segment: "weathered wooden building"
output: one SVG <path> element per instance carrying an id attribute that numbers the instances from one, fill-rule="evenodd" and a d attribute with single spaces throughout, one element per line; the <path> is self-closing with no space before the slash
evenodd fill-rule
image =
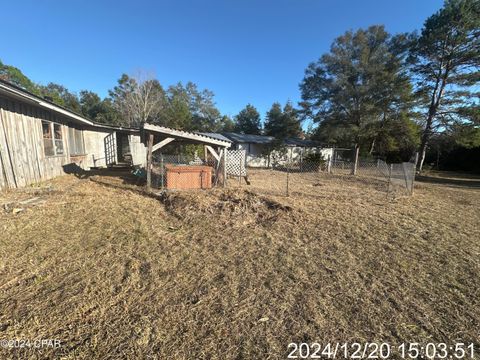
<path id="1" fill-rule="evenodd" d="M 140 130 L 102 125 L 95 123 L 88 119 L 0 79 L 0 189 L 22 187 L 36 182 L 43 181 L 76 169 L 83 169 L 87 170 L 93 167 L 103 167 L 121 163 L 128 163 L 132 165 L 144 166 L 146 159 L 146 149 L 140 138 Z"/>

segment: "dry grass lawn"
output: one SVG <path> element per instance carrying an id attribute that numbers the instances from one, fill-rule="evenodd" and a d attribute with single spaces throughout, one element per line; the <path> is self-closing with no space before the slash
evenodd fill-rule
<path id="1" fill-rule="evenodd" d="M 254 173 L 252 185 L 209 191 L 173 193 L 160 199 L 68 175 L 39 186 L 0 194 L 0 226 L 0 339 L 61 339 L 61 347 L 56 349 L 0 349 L 0 358 L 127 359 L 285 359 L 289 342 L 381 341 L 396 344 L 403 342 L 461 342 L 479 341 L 480 317 L 480 188 L 461 183 L 418 183 L 414 197 L 387 200 L 377 185 L 321 176 L 293 189 L 290 197 L 268 195 L 265 190 L 272 190 L 272 175 Z M 121 181 L 113 177 L 100 177 L 99 181 L 121 186 Z M 21 205 L 21 201 L 37 196 L 41 200 Z"/>

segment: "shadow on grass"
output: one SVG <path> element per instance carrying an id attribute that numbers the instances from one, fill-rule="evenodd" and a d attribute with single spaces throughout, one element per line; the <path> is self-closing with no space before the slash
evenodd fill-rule
<path id="1" fill-rule="evenodd" d="M 80 179 L 87 179 L 93 176 L 110 177 L 119 179 L 124 183 L 122 184 L 141 186 L 145 185 L 146 180 L 138 176 L 135 176 L 132 172 L 133 168 L 113 168 L 97 169 L 85 170 L 80 167 L 74 163 L 63 165 L 63 169 L 66 174 L 72 174 Z"/>
<path id="2" fill-rule="evenodd" d="M 480 179 L 456 179 L 452 178 L 438 177 L 423 175 L 418 175 L 415 179 L 416 181 L 425 183 L 438 184 L 450 186 L 460 187 L 467 188 L 473 188 L 480 189 Z"/>

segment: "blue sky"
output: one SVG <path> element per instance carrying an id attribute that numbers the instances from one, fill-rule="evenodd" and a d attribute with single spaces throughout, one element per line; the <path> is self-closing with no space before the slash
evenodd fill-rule
<path id="1" fill-rule="evenodd" d="M 14 0 L 4 2 L 1 7 L 2 17 L 0 24 L 0 58 L 4 63 L 17 66 L 34 81 L 42 83 L 54 82 L 62 84 L 76 92 L 85 89 L 93 90 L 104 97 L 122 73 L 133 73 L 141 69 L 154 72 L 164 86 L 179 82 L 191 81 L 214 92 L 217 105 L 223 114 L 234 115 L 249 102 L 255 105 L 263 116 L 274 101 L 283 103 L 289 99 L 296 103 L 300 96 L 298 86 L 306 66 L 328 50 L 333 39 L 348 30 L 375 24 L 385 24 L 387 30 L 393 33 L 420 29 L 425 19 L 442 6 L 442 0 L 243 0 L 99 1 Z"/>

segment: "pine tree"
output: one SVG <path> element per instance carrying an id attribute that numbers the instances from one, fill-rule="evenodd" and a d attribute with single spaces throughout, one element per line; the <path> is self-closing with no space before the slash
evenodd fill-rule
<path id="1" fill-rule="evenodd" d="M 292 106 L 291 102 L 287 102 L 282 111 L 281 105 L 277 102 L 275 102 L 267 113 L 265 123 L 265 134 L 282 140 L 289 137 L 298 137 L 301 133 L 301 126 L 297 114 L 297 110 Z"/>
<path id="2" fill-rule="evenodd" d="M 253 134 L 257 135 L 261 134 L 261 124 L 260 115 L 255 107 L 248 103 L 245 108 L 240 111 L 238 115 L 235 116 L 235 124 L 236 122 L 235 131 L 245 134 Z"/>
<path id="3" fill-rule="evenodd" d="M 412 64 L 413 75 L 417 83 L 417 96 L 424 100 L 425 117 L 423 133 L 419 150 L 420 155 L 419 170 L 422 168 L 428 143 L 433 133 L 439 129 L 443 129 L 453 123 L 468 121 L 478 121 L 480 110 L 478 100 L 478 93 L 475 101 L 474 87 L 480 83 L 480 0 L 448 0 L 440 10 L 426 20 L 420 36 L 416 37 L 413 43 L 410 60 Z"/>
<path id="4" fill-rule="evenodd" d="M 284 138 L 291 137 L 299 137 L 302 132 L 301 123 L 298 117 L 298 112 L 292 105 L 289 100 L 284 107 L 283 111 L 282 124 L 282 130 L 283 134 L 282 134 Z"/>
<path id="5" fill-rule="evenodd" d="M 275 102 L 267 113 L 266 115 L 265 122 L 264 131 L 265 129 L 265 135 L 272 136 L 276 136 L 279 132 L 283 114 L 282 109 L 280 103 Z"/>
<path id="6" fill-rule="evenodd" d="M 365 30 L 361 29 L 355 32 L 349 31 L 335 40 L 329 53 L 325 54 L 315 63 L 310 64 L 306 70 L 304 79 L 300 85 L 302 96 L 302 115 L 320 124 L 320 129 L 328 129 L 330 136 L 328 142 L 342 141 L 345 146 L 365 146 L 370 152 L 387 119 L 399 118 L 399 113 L 409 111 L 411 86 L 403 65 L 405 54 L 405 40 L 401 36 L 393 37 L 386 32 L 383 26 L 372 26 Z"/>

